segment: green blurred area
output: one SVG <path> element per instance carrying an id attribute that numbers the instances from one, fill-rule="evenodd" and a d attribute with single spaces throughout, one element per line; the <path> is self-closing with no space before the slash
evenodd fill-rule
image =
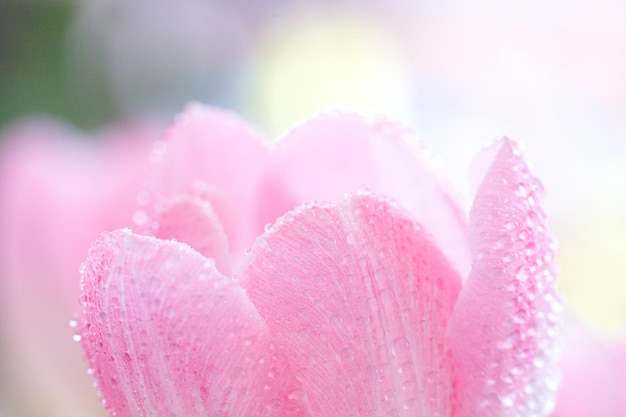
<path id="1" fill-rule="evenodd" d="M 90 85 L 78 85 L 70 81 L 65 61 L 66 48 L 65 40 L 75 9 L 74 4 L 70 2 L 30 1 L 12 1 L 0 0 L 0 128 L 17 118 L 35 115 L 46 115 L 58 117 L 82 128 L 92 128 L 102 124 L 116 116 L 115 108 L 103 85 L 91 85 L 102 81 L 90 79 Z M 84 95 L 82 90 L 90 93 Z"/>

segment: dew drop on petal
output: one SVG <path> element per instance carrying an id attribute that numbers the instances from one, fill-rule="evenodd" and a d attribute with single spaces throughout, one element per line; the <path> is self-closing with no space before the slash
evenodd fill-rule
<path id="1" fill-rule="evenodd" d="M 340 354 L 343 361 L 349 362 L 354 360 L 354 355 L 355 355 L 354 351 L 350 348 L 344 348 L 341 352 Z"/>

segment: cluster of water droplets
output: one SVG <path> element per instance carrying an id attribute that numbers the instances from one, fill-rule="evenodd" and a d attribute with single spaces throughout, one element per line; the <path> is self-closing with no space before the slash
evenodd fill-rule
<path id="1" fill-rule="evenodd" d="M 329 228 L 337 233 L 315 237 L 315 244 L 304 247 L 314 258 L 317 250 L 321 257 L 332 257 L 321 263 L 335 266 L 337 270 L 303 279 L 296 273 L 292 280 L 298 283 L 304 302 L 315 305 L 319 312 L 312 312 L 303 308 L 303 314 L 325 314 L 327 323 L 313 329 L 305 326 L 294 336 L 305 342 L 311 339 L 323 344 L 334 343 L 335 357 L 320 358 L 313 354 L 311 358 L 302 358 L 301 363 L 308 364 L 296 370 L 296 378 L 307 380 L 316 367 L 340 369 L 337 384 L 345 384 L 346 399 L 345 412 L 350 410 L 359 416 L 394 417 L 421 415 L 425 413 L 430 416 L 446 415 L 448 384 L 437 370 L 442 370 L 445 351 L 443 331 L 436 335 L 432 330 L 442 327 L 430 321 L 443 317 L 441 300 L 437 300 L 436 292 L 442 288 L 427 266 L 432 254 L 416 250 L 415 259 L 401 259 L 397 253 L 424 233 L 393 201 L 373 196 L 365 188 L 354 194 L 346 196 L 345 205 L 338 208 L 344 215 L 336 216 L 337 207 L 307 207 L 298 212 L 298 220 L 288 227 L 295 229 L 308 222 L 304 217 L 321 219 L 332 224 Z M 361 389 L 370 401 L 359 403 L 350 402 Z M 283 226 L 290 219 L 281 219 L 274 228 Z M 306 236 L 311 233 L 304 228 L 296 233 Z"/>
<path id="2" fill-rule="evenodd" d="M 302 408 L 304 393 L 297 381 L 287 386 L 283 381 L 285 371 L 284 360 L 274 344 L 266 342 L 247 321 L 254 310 L 249 303 L 238 307 L 236 296 L 245 297 L 243 290 L 232 280 L 219 275 L 212 259 L 204 260 L 187 245 L 179 243 L 164 244 L 151 237 L 124 236 L 128 231 L 115 232 L 117 240 L 104 235 L 92 249 L 89 264 L 80 268 L 83 275 L 82 315 L 69 323 L 75 332 L 74 339 L 83 343 L 96 391 L 109 415 L 167 416 L 173 417 L 213 415 L 234 415 L 247 402 L 264 407 L 260 415 L 273 416 L 277 415 L 304 416 Z M 212 327 L 213 314 L 224 316 L 221 323 L 227 331 Z M 233 346 L 240 355 L 229 354 L 229 346 Z M 180 277 L 175 286 L 171 281 L 170 275 Z M 196 261 L 189 261 L 190 256 L 196 257 Z"/>
<path id="3" fill-rule="evenodd" d="M 480 208 L 481 213 L 491 221 L 484 226 L 477 224 L 477 230 L 482 230 L 480 238 L 486 243 L 478 255 L 479 260 L 489 257 L 495 262 L 488 266 L 497 286 L 509 303 L 507 311 L 512 315 L 502 319 L 510 321 L 509 333 L 489 349 L 500 351 L 501 363 L 492 363 L 486 372 L 486 391 L 494 393 L 484 399 L 482 405 L 485 410 L 502 406 L 507 410 L 506 417 L 547 417 L 554 407 L 554 399 L 560 380 L 557 363 L 560 346 L 560 320 L 564 305 L 556 286 L 557 271 L 554 262 L 556 247 L 547 230 L 547 217 L 540 205 L 544 192 L 543 186 L 529 171 L 516 145 L 513 143 L 503 172 L 494 171 L 485 187 L 490 187 L 492 195 L 484 196 L 487 205 Z M 488 328 L 484 331 L 491 334 L 494 329 Z"/>
<path id="4" fill-rule="evenodd" d="M 376 210 L 368 210 L 376 214 L 377 218 L 365 220 L 372 228 L 374 241 L 384 236 L 383 240 L 377 243 L 374 251 L 376 255 L 360 265 L 376 265 L 371 282 L 372 290 L 380 284 L 376 303 L 369 303 L 371 313 L 378 309 L 379 320 L 372 319 L 375 339 L 378 343 L 377 352 L 382 363 L 381 374 L 386 376 L 386 381 L 395 380 L 394 387 L 384 393 L 383 402 L 390 401 L 399 407 L 386 414 L 390 416 L 410 416 L 415 415 L 446 416 L 450 406 L 448 394 L 450 389 L 444 341 L 444 324 L 453 301 L 448 295 L 453 293 L 448 286 L 451 282 L 452 272 L 441 267 L 438 258 L 440 254 L 420 226 L 393 200 L 375 198 L 367 202 L 365 206 L 375 204 Z M 362 215 L 357 208 L 356 216 Z M 369 195 L 361 191 L 360 195 Z"/>

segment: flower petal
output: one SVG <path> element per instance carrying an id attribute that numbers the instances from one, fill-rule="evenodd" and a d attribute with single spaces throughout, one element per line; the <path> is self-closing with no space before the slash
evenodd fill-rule
<path id="1" fill-rule="evenodd" d="M 462 290 L 450 324 L 449 340 L 455 378 L 455 416 L 548 416 L 553 409 L 555 391 L 558 385 L 558 375 L 556 371 L 556 337 L 562 302 L 556 287 L 555 248 L 547 229 L 545 214 L 540 206 L 543 190 L 538 180 L 531 175 L 515 143 L 505 137 L 496 143 L 497 151 L 477 193 L 470 215 L 470 238 L 474 260 L 472 271 Z"/>
<path id="2" fill-rule="evenodd" d="M 450 369 L 443 350 L 445 327 L 460 288 L 460 279 L 425 233 L 407 214 L 388 201 L 368 194 L 349 197 L 340 206 L 317 204 L 297 210 L 280 219 L 270 231 L 256 242 L 241 276 L 242 284 L 267 324 L 278 346 L 287 356 L 316 416 L 393 415 L 445 415 L 450 399 Z"/>
<path id="3" fill-rule="evenodd" d="M 252 245 L 255 238 L 263 232 L 263 224 L 259 224 L 254 212 L 258 196 L 258 185 L 271 153 L 268 147 L 264 146 L 261 139 L 247 124 L 232 113 L 203 106 L 199 104 L 191 104 L 177 119 L 166 135 L 166 141 L 154 148 L 153 159 L 158 163 L 155 179 L 148 191 L 155 194 L 157 200 L 182 192 L 193 192 L 190 188 L 202 183 L 214 188 L 213 193 L 219 201 L 210 200 L 213 207 L 228 236 L 231 252 L 236 258 L 243 256 L 245 249 Z"/>
<path id="4" fill-rule="evenodd" d="M 211 262 L 184 244 L 131 234 L 125 230 L 103 235 L 90 251 L 83 277 L 83 311 L 80 317 L 82 344 L 99 390 L 110 416 L 204 416 L 209 415 L 248 416 L 300 416 L 305 414 L 301 389 L 291 373 L 284 356 L 274 348 L 265 325 L 242 289 L 232 280 L 221 275 Z"/>
<path id="5" fill-rule="evenodd" d="M 466 235 L 467 222 L 465 214 L 451 193 L 451 188 L 436 169 L 437 165 L 424 144 L 411 143 L 415 133 L 399 124 L 383 119 L 374 120 L 353 114 L 337 112 L 328 112 L 320 115 L 292 131 L 276 149 L 277 167 L 276 172 L 285 182 L 288 194 L 294 196 L 297 203 L 314 200 L 337 201 L 347 192 L 354 192 L 366 186 L 373 192 L 393 198 L 413 214 L 435 241 L 461 275 L 465 278 L 470 271 L 471 257 Z"/>
<path id="6" fill-rule="evenodd" d="M 174 239 L 186 243 L 206 257 L 214 259 L 218 270 L 223 274 L 229 276 L 231 272 L 230 257 L 228 250 L 228 239 L 221 224 L 209 202 L 204 200 L 187 195 L 178 195 L 168 200 L 159 211 L 157 221 L 158 225 L 154 235 L 162 239 Z"/>
<path id="7" fill-rule="evenodd" d="M 558 393 L 558 398 L 555 411 L 550 417 L 573 417 L 604 416 L 609 417 L 626 416 L 626 398 L 624 394 L 623 380 L 626 373 L 626 340 L 610 343 L 607 340 L 604 344 L 589 331 L 570 317 L 565 322 L 564 350 L 560 366 L 563 372 L 563 383 Z"/>
<path id="8" fill-rule="evenodd" d="M 18 415 L 45 415 L 49 417 L 88 416 L 104 415 L 86 374 L 79 346 L 72 341 L 73 330 L 67 323 L 76 313 L 80 291 L 77 284 L 79 266 L 90 244 L 101 232 L 127 226 L 136 207 L 135 197 L 148 172 L 149 164 L 146 156 L 159 126 L 146 123 L 111 127 L 91 137 L 57 121 L 42 119 L 28 119 L 8 125 L 0 140 L 0 336 L 0 384 L 10 392 L 0 388 L 8 406 Z"/>

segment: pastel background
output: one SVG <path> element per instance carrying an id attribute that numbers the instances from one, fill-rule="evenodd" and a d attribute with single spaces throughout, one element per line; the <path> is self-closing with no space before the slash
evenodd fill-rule
<path id="1" fill-rule="evenodd" d="M 383 113 L 416 128 L 421 139 L 431 145 L 458 181 L 469 202 L 471 185 L 466 179 L 472 156 L 495 136 L 506 135 L 525 144 L 527 157 L 549 192 L 547 203 L 559 244 L 560 280 L 571 309 L 600 335 L 610 338 L 626 334 L 626 33 L 626 3 L 616 0 L 495 1 L 392 1 L 180 0 L 173 2 L 148 0 L 22 1 L 0 0 L 0 122 L 5 143 L 9 143 L 17 119 L 47 115 L 84 131 L 64 126 L 77 141 L 108 143 L 111 136 L 138 143 L 133 149 L 158 136 L 154 127 L 166 122 L 191 99 L 234 109 L 275 139 L 320 109 L 342 107 L 369 113 Z M 37 310 L 22 318 L 1 305 L 0 354 L 7 353 L 0 363 L 0 409 L 3 392 L 15 393 L 28 384 L 28 376 L 15 384 L 2 377 L 16 372 L 9 366 L 14 328 L 20 328 L 19 320 L 38 316 Z M 61 231 L 95 216 L 91 207 L 74 205 L 73 216 L 60 216 L 61 209 L 34 211 L 40 224 L 54 223 Z M 18 131 L 56 144 L 49 128 Z M 129 157 L 114 163 L 140 171 L 144 159 Z M 116 135 L 106 128 L 133 125 L 133 134 Z M 72 314 L 54 316 L 71 339 L 68 323 Z M 46 182 L 26 183 L 34 193 L 44 193 Z M 33 286 L 28 292 L 38 300 L 47 287 Z M 54 168 L 60 161 L 52 158 L 37 166 Z M 0 154 L 0 176 L 10 162 Z M 98 233 L 91 231 L 76 241 L 91 241 Z M 43 405 L 30 407 L 29 415 L 40 415 Z M 61 295 L 69 299 L 79 292 L 77 286 Z M 11 147 L 0 142 L 0 151 L 8 155 Z M 33 271 L 42 259 L 33 255 Z M 105 197 L 92 191 L 91 200 Z M 68 270 L 78 273 L 79 261 Z M 32 204 L 41 200 L 23 198 Z"/>

